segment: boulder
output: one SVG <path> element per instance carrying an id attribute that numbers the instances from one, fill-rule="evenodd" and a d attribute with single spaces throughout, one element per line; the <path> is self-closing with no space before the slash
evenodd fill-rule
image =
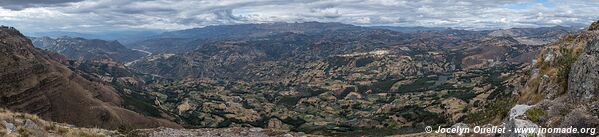
<path id="1" fill-rule="evenodd" d="M 525 137 L 530 135 L 519 133 L 515 133 L 514 134 L 513 129 L 520 128 L 537 128 L 541 126 L 539 126 L 533 122 L 522 118 L 528 109 L 532 108 L 532 106 L 524 105 L 516 105 L 510 110 L 509 115 L 505 122 L 504 121 L 507 132 L 506 133 L 501 135 L 503 137 L 516 137 L 514 136 Z M 542 134 L 540 134 L 536 136 L 545 136 Z"/>
<path id="2" fill-rule="evenodd" d="M 16 131 L 17 130 L 16 126 L 12 123 L 6 122 L 7 121 L 2 121 L 2 123 L 6 129 L 7 130 L 7 134 L 11 134 L 11 133 Z"/>
<path id="3" fill-rule="evenodd" d="M 35 129 L 39 128 L 37 124 L 34 122 L 28 119 L 26 121 L 25 119 L 25 124 L 24 125 L 26 128 Z"/>

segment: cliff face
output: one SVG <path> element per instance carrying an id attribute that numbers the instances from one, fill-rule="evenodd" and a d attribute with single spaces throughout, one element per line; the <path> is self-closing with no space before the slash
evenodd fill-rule
<path id="1" fill-rule="evenodd" d="M 574 100 L 581 102 L 586 102 L 590 101 L 597 100 L 599 93 L 599 38 L 596 37 L 588 43 L 582 53 L 578 58 L 576 62 L 572 66 L 572 70 L 569 75 L 568 84 L 568 89 L 570 97 Z"/>
<path id="2" fill-rule="evenodd" d="M 0 107 L 7 108 L 14 111 L 30 113 L 40 115 L 42 118 L 59 122 L 64 122 L 80 126 L 92 127 L 115 128 L 125 125 L 139 127 L 175 126 L 174 124 L 153 118 L 146 117 L 126 109 L 121 108 L 123 100 L 112 87 L 88 81 L 80 76 L 74 73 L 63 65 L 51 59 L 33 47 L 30 41 L 14 28 L 2 27 L 0 30 L 0 71 L 0 103 Z"/>

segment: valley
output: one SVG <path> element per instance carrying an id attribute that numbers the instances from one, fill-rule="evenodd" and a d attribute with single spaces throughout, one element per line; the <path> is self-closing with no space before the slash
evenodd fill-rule
<path id="1" fill-rule="evenodd" d="M 404 32 L 334 23 L 307 22 L 216 26 L 163 33 L 126 45 L 108 41 L 79 38 L 31 38 L 32 45 L 38 48 L 29 53 L 57 63 L 74 77 L 105 87 L 118 99 L 117 107 L 154 119 L 176 123 L 185 128 L 215 128 L 252 127 L 328 136 L 383 136 L 424 132 L 425 126 L 448 127 L 457 124 L 481 125 L 502 123 L 513 105 L 521 103 L 522 90 L 530 86 L 529 76 L 535 76 L 539 72 L 530 70 L 538 64 L 537 54 L 543 54 L 548 44 L 584 31 L 575 28 L 557 27 L 474 31 L 447 29 Z M 47 120 L 65 122 L 79 126 L 96 125 L 65 121 L 47 116 Z M 32 110 L 26 112 L 42 115 L 55 112 Z M 12 29 L 6 36 L 17 35 Z M 3 37 L 6 42 L 11 37 Z M 12 97 L 10 93 L 2 97 Z M 235 33 L 223 30 L 236 30 Z M 540 98 L 530 97 L 534 101 Z M 7 105 L 11 108 L 19 105 Z"/>

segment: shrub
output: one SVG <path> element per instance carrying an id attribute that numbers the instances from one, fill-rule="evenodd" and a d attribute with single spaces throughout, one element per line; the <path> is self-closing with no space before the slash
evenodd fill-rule
<path id="1" fill-rule="evenodd" d="M 478 125 L 486 124 L 494 122 L 495 119 L 502 119 L 506 117 L 511 108 L 515 105 L 516 101 L 515 100 L 510 98 L 505 98 L 507 99 L 499 99 L 493 102 L 488 106 L 484 109 L 480 111 L 467 114 L 465 117 L 464 121 L 469 124 L 473 124 Z"/>
<path id="2" fill-rule="evenodd" d="M 133 127 L 132 126 L 124 125 L 125 126 L 120 126 L 117 131 L 121 134 L 127 137 L 142 137 L 141 133 Z"/>
<path id="3" fill-rule="evenodd" d="M 57 129 L 58 133 L 62 135 L 67 135 L 65 134 L 69 133 L 69 129 L 67 128 L 62 127 L 58 127 Z"/>
<path id="4" fill-rule="evenodd" d="M 527 110 L 526 115 L 528 119 L 536 123 L 540 122 L 541 117 L 542 117 L 546 114 L 544 110 L 543 109 L 534 107 L 535 108 L 529 108 L 531 109 Z"/>
<path id="5" fill-rule="evenodd" d="M 577 59 L 577 58 L 580 54 L 580 52 L 576 50 L 562 47 L 561 46 L 559 51 L 561 55 L 561 56 L 557 58 L 558 70 L 557 76 L 557 80 L 558 84 L 560 84 L 563 89 L 562 91 L 566 91 L 568 87 L 567 83 L 569 76 L 570 70 L 572 65 Z"/>
<path id="6" fill-rule="evenodd" d="M 50 123 L 46 128 L 47 131 L 57 131 L 58 129 L 57 125 L 54 123 Z"/>
<path id="7" fill-rule="evenodd" d="M 32 132 L 25 128 L 19 128 L 17 131 L 21 137 L 27 137 L 31 136 Z"/>

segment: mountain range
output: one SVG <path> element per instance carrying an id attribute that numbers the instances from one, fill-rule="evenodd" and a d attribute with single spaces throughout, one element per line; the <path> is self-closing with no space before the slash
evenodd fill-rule
<path id="1" fill-rule="evenodd" d="M 12 27 L 1 27 L 0 33 L 0 106 L 12 111 L 39 115 L 42 119 L 85 127 L 99 127 L 114 130 L 125 127 L 144 128 L 169 127 L 178 133 L 196 132 L 188 128 L 219 128 L 248 127 L 284 130 L 289 133 L 331 136 L 380 136 L 419 133 L 427 126 L 448 127 L 458 125 L 478 126 L 487 125 L 500 125 L 510 127 L 569 127 L 597 127 L 595 85 L 599 74 L 596 75 L 597 22 L 584 29 L 569 27 L 517 28 L 493 30 L 466 30 L 439 28 L 366 27 L 335 23 L 305 22 L 301 23 L 278 23 L 225 25 L 166 32 L 142 37 L 123 45 L 117 41 L 68 37 L 26 37 Z M 525 111 L 521 114 L 513 114 L 514 111 Z M 515 136 L 515 132 L 503 136 Z"/>

